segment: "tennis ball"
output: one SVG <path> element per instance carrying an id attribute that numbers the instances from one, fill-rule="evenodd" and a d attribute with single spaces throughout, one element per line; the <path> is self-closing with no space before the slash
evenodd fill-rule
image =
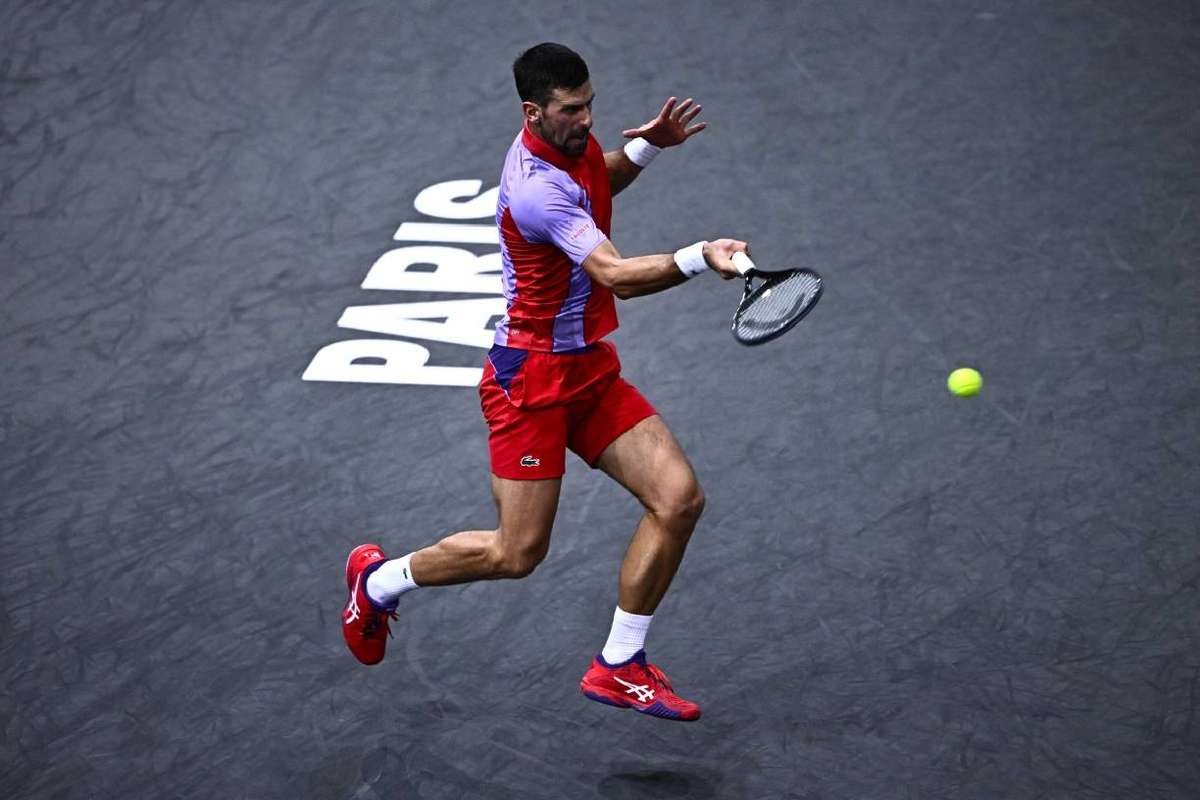
<path id="1" fill-rule="evenodd" d="M 970 397 L 978 394 L 982 386 L 982 378 L 979 372 L 971 368 L 959 368 L 951 372 L 947 380 L 948 389 L 953 394 L 960 397 Z"/>

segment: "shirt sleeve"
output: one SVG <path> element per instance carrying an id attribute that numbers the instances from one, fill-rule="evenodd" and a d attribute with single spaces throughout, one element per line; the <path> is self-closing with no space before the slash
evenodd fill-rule
<path id="1" fill-rule="evenodd" d="M 596 225 L 590 214 L 575 201 L 561 185 L 552 180 L 533 180 L 528 182 L 510 204 L 513 219 L 522 235 L 528 242 L 552 244 L 567 255 L 573 263 L 580 265 L 595 248 L 608 239 Z"/>

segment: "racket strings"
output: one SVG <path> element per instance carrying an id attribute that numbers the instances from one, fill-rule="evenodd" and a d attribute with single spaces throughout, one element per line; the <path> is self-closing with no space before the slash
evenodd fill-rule
<path id="1" fill-rule="evenodd" d="M 775 333 L 802 315 L 818 296 L 821 279 L 813 273 L 798 272 L 776 281 L 768 281 L 753 292 L 735 320 L 735 332 L 740 338 L 755 339 Z"/>

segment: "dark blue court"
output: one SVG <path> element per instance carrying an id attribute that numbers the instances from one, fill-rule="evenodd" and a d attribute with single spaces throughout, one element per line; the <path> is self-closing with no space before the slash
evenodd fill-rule
<path id="1" fill-rule="evenodd" d="M 0 796 L 8 798 L 676 798 L 1192 800 L 1200 788 L 1200 6 L 1180 1 L 728 3 L 113 2 L 0 3 Z M 491 190 L 522 119 L 509 68 L 518 52 L 544 39 L 565 42 L 587 58 L 596 92 L 594 135 L 610 149 L 673 95 L 697 97 L 711 128 L 661 157 L 614 204 L 613 241 L 624 255 L 672 251 L 697 239 L 731 235 L 750 240 L 757 260 L 811 266 L 826 279 L 820 306 L 787 336 L 758 348 L 739 347 L 728 330 L 741 287 L 707 276 L 660 295 L 618 303 L 623 373 L 657 406 L 692 458 L 709 504 L 647 644 L 681 692 L 705 704 L 699 723 L 668 723 L 586 701 L 577 687 L 611 620 L 619 562 L 640 512 L 635 500 L 577 459 L 569 462 L 550 555 L 530 578 L 406 594 L 384 664 L 366 669 L 347 654 L 339 632 L 345 552 L 363 540 L 405 552 L 460 528 L 493 526 L 485 427 L 474 387 L 501 299 Z M 944 380 L 959 365 L 980 369 L 985 387 L 973 400 L 951 397 Z"/>

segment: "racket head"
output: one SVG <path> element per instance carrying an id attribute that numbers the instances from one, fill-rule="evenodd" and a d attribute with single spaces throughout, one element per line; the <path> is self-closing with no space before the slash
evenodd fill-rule
<path id="1" fill-rule="evenodd" d="M 745 285 L 742 299 L 734 316 L 731 328 L 735 340 L 744 345 L 753 346 L 772 341 L 790 330 L 815 307 L 823 292 L 823 282 L 820 274 L 808 269 L 792 269 L 774 272 L 767 272 L 755 268 L 744 271 Z M 761 281 L 754 287 L 754 279 Z"/>

